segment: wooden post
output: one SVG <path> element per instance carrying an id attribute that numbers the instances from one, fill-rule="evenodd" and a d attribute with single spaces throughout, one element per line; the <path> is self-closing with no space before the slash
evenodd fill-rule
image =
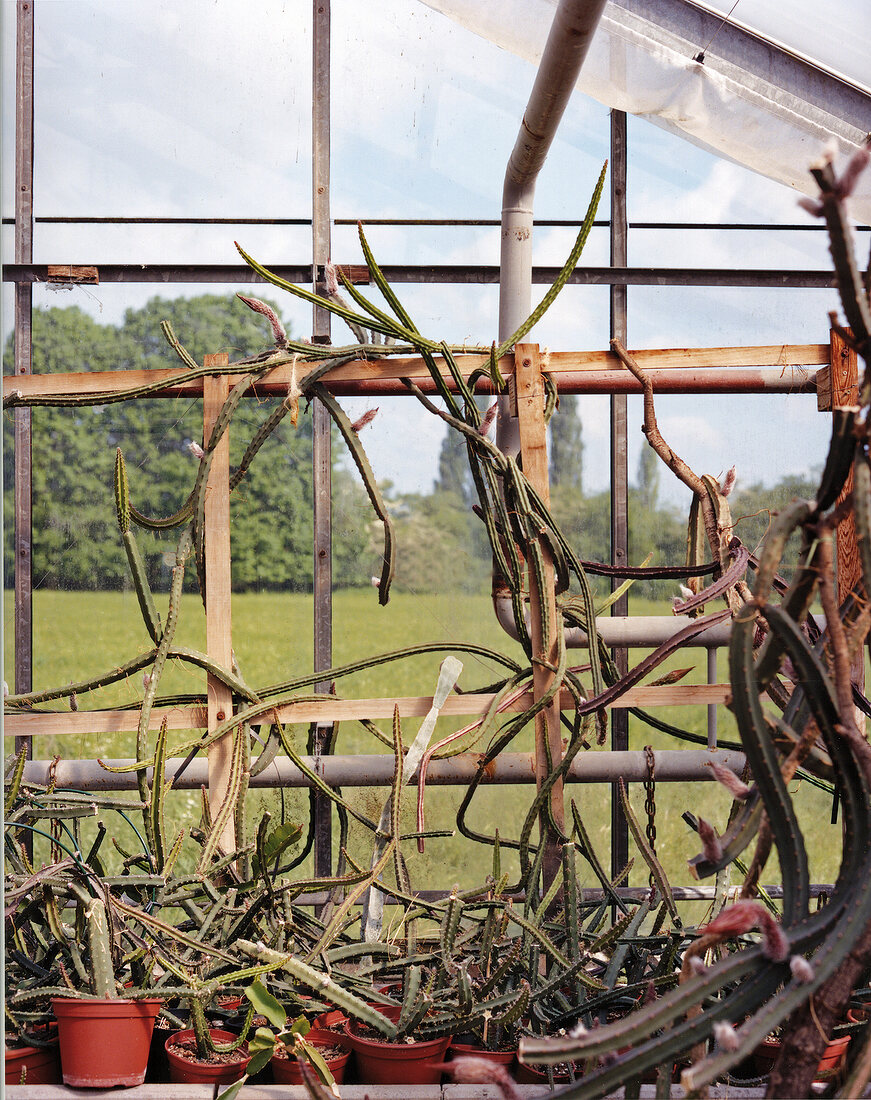
<path id="1" fill-rule="evenodd" d="M 544 413 L 544 393 L 538 345 L 518 344 L 515 348 L 514 396 L 519 424 L 523 473 L 545 502 L 549 503 L 548 462 Z M 553 562 L 547 547 L 543 544 L 545 591 L 540 591 L 534 575 L 530 570 L 531 632 L 533 658 L 555 667 L 558 658 L 557 627 Z M 552 768 L 562 760 L 559 697 L 535 718 L 535 760 L 536 782 L 539 789 L 549 773 L 548 754 Z M 543 866 L 543 886 L 545 890 L 560 871 L 561 857 L 559 841 L 543 808 L 540 820 L 540 836 L 546 847 Z M 554 675 L 542 662 L 533 664 L 533 694 L 537 700 L 552 686 Z M 563 782 L 559 780 L 550 791 L 550 810 L 554 823 L 562 830 L 564 822 Z M 542 645 L 541 620 L 544 616 L 548 621 L 550 642 L 545 652 Z"/>
<path id="2" fill-rule="evenodd" d="M 207 485 L 204 520 L 206 591 L 205 596 L 207 652 L 210 658 L 227 668 L 232 666 L 230 530 L 229 501 L 229 429 L 224 434 L 214 451 Z M 209 797 L 213 818 L 226 799 L 231 761 L 232 735 L 228 734 L 210 747 L 208 754 Z M 203 403 L 204 443 L 208 443 L 214 423 L 229 392 L 228 375 L 204 378 Z M 208 729 L 212 731 L 232 713 L 231 689 L 209 674 L 207 688 Z M 235 849 L 235 827 L 232 815 L 221 836 L 220 845 L 225 853 Z M 228 354 L 220 353 L 204 356 L 204 367 L 219 367 L 228 365 Z"/>
<path id="3" fill-rule="evenodd" d="M 856 404 L 858 400 L 858 365 L 856 352 L 848 346 L 838 332 L 832 328 L 830 335 L 831 361 L 830 365 L 831 405 L 832 409 Z M 862 575 L 854 517 L 852 512 L 839 523 L 836 532 L 837 572 L 837 597 L 840 605 L 855 588 L 862 595 Z M 864 693 L 865 677 L 864 647 L 861 647 L 851 666 L 851 678 Z M 853 475 L 851 471 L 839 497 L 839 504 L 853 489 Z M 856 707 L 855 719 L 860 732 L 864 735 L 866 727 L 865 715 Z"/>

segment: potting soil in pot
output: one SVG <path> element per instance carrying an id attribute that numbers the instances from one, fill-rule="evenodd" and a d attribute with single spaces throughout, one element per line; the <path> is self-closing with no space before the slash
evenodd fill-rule
<path id="1" fill-rule="evenodd" d="M 232 1083 L 243 1076 L 250 1058 L 246 1043 L 232 1052 L 209 1051 L 203 1059 L 197 1053 L 196 1039 L 193 1029 L 173 1034 L 166 1042 L 166 1052 L 169 1065 L 170 1080 L 175 1083 Z M 233 1043 L 237 1037 L 230 1032 L 211 1028 L 211 1039 L 218 1044 Z"/>
<path id="2" fill-rule="evenodd" d="M 387 1041 L 378 1032 L 353 1019 L 346 1026 L 346 1042 L 354 1051 L 359 1081 L 363 1084 L 439 1084 L 441 1077 L 441 1066 L 451 1040 L 450 1036 L 429 1040 L 416 1041 L 410 1037 L 403 1040 Z"/>
<path id="3" fill-rule="evenodd" d="M 312 1038 L 311 1031 L 306 1039 L 317 1047 L 318 1051 L 326 1061 L 336 1083 L 340 1084 L 344 1083 L 346 1069 L 351 1053 L 336 1042 L 320 1038 Z M 289 1055 L 285 1047 L 278 1046 L 271 1062 L 275 1083 L 302 1084 L 303 1080 L 298 1057 Z"/>

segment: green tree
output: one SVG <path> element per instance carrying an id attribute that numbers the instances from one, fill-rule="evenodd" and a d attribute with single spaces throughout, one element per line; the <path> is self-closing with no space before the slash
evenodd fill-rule
<path id="1" fill-rule="evenodd" d="M 35 583 L 55 587 L 67 576 L 75 578 L 76 587 L 93 587 L 104 571 L 109 530 L 106 517 L 111 515 L 111 462 L 105 464 L 103 409 L 94 408 L 74 409 L 37 408 L 33 410 L 33 496 L 34 530 L 33 561 Z M 76 307 L 35 312 L 33 326 L 33 370 L 41 372 L 105 370 L 115 365 L 115 331 L 97 323 Z M 14 439 L 11 413 L 6 415 L 3 449 L 4 481 L 4 538 L 5 582 L 10 585 L 12 573 Z M 9 374 L 14 350 L 11 335 L 4 350 L 4 370 Z"/>
<path id="2" fill-rule="evenodd" d="M 37 584 L 74 589 L 117 588 L 130 582 L 115 520 L 112 487 L 115 450 L 120 445 L 127 461 L 133 504 L 148 515 L 166 516 L 179 509 L 193 486 L 197 465 L 187 446 L 202 439 L 202 400 L 182 398 L 131 401 L 78 409 L 37 408 L 33 414 L 34 577 Z M 100 325 L 76 307 L 41 311 L 34 314 L 33 359 L 35 372 L 144 369 L 175 364 L 175 357 L 161 336 L 160 321 L 169 319 L 178 337 L 198 361 L 207 353 L 227 350 L 234 359 L 269 346 L 271 336 L 263 319 L 232 296 L 204 295 L 191 299 L 151 299 L 141 310 L 128 310 L 121 327 Z M 312 539 L 311 416 L 302 411 L 296 429 L 287 417 L 261 450 L 231 501 L 233 577 L 237 590 L 252 588 L 307 589 L 313 576 Z M 255 396 L 241 403 L 230 429 L 231 464 L 237 465 L 246 446 L 276 401 Z M 155 535 L 142 530 L 138 536 L 152 586 L 159 590 L 167 586 L 177 530 Z M 342 584 L 366 584 L 370 568 L 353 535 L 349 547 L 340 527 L 334 534 L 335 553 L 342 564 Z M 333 479 L 342 491 L 345 510 L 363 508 L 366 494 L 348 472 L 336 466 Z M 6 584 L 11 584 L 13 499 L 10 491 L 4 497 Z M 4 434 L 4 484 L 10 488 L 13 474 L 13 432 Z M 12 353 L 11 337 L 4 351 L 7 373 Z"/>
<path id="3" fill-rule="evenodd" d="M 674 506 L 651 503 L 643 489 L 637 488 L 629 491 L 629 563 L 634 566 L 640 565 L 648 555 L 652 554 L 650 566 L 670 566 L 684 564 L 686 551 L 687 518 Z M 635 582 L 631 590 L 631 594 L 653 599 L 669 599 L 678 592 L 678 582 L 671 580 L 644 580 Z"/>
<path id="4" fill-rule="evenodd" d="M 435 483 L 436 492 L 452 493 L 463 503 L 470 506 L 476 498 L 476 495 L 468 461 L 467 449 L 464 439 L 460 434 L 449 426 L 440 447 L 438 473 Z"/>
<path id="5" fill-rule="evenodd" d="M 456 493 L 436 491 L 430 494 L 408 494 L 392 502 L 391 509 L 395 520 L 397 540 L 400 548 L 394 585 L 397 591 L 434 593 L 450 591 L 469 593 L 486 592 L 490 566 L 489 550 L 483 535 L 483 526 L 471 512 L 458 506 Z"/>
<path id="6" fill-rule="evenodd" d="M 477 501 L 477 494 L 469 465 L 467 447 L 464 435 L 448 426 L 440 448 L 438 472 L 434 487 L 437 492 L 454 493 L 467 508 L 471 508 Z M 476 395 L 475 402 L 482 416 L 493 399 Z M 491 428 L 491 436 L 495 432 L 495 428 Z"/>
<path id="7" fill-rule="evenodd" d="M 738 481 L 736 490 L 729 499 L 735 533 L 751 551 L 757 552 L 767 533 L 773 513 L 779 511 L 794 499 L 812 499 L 818 490 L 819 470 L 807 475 L 788 475 L 782 478 L 772 487 L 765 487 L 760 481 L 744 488 Z M 788 550 L 784 555 L 784 562 L 793 561 L 800 536 L 796 532 L 790 543 L 793 553 Z"/>
<path id="8" fill-rule="evenodd" d="M 638 462 L 637 481 L 639 500 L 642 507 L 654 511 L 657 505 L 662 461 L 650 445 L 645 441 L 642 447 Z"/>
<path id="9" fill-rule="evenodd" d="M 584 447 L 581 421 L 578 410 L 577 398 L 573 396 L 562 396 L 556 411 L 550 421 L 550 446 L 549 469 L 550 483 L 552 487 L 563 486 L 582 495 L 583 452 Z"/>

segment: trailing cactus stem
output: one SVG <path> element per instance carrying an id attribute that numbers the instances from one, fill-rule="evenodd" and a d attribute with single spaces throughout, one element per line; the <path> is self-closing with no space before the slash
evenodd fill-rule
<path id="1" fill-rule="evenodd" d="M 88 927 L 88 937 L 91 965 L 91 978 L 95 994 L 99 997 L 108 998 L 117 998 L 107 914 L 105 904 L 101 899 L 93 898 L 86 909 L 85 916 Z"/>

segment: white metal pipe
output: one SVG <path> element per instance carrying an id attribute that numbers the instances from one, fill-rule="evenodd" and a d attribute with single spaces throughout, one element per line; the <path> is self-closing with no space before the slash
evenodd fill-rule
<path id="1" fill-rule="evenodd" d="M 655 752 L 655 773 L 657 782 L 682 782 L 714 779 L 708 763 L 716 761 L 740 775 L 745 763 L 744 754 L 733 750 L 659 750 Z M 394 765 L 392 755 L 324 755 L 317 760 L 317 771 L 329 785 L 345 787 L 386 787 L 392 782 Z M 627 782 L 641 782 L 648 777 L 647 757 L 643 751 L 590 751 L 574 757 L 567 777 L 570 782 L 587 783 L 610 782 L 621 776 Z M 108 772 L 94 760 L 58 760 L 52 771 L 57 787 L 89 791 L 136 790 L 136 774 Z M 483 781 L 485 785 L 526 784 L 535 782 L 534 754 L 517 752 L 500 754 L 488 767 Z M 429 762 L 427 782 L 433 785 L 467 785 L 477 775 L 480 754 L 471 753 Z M 287 757 L 279 757 L 260 774 L 251 778 L 250 787 L 308 787 L 310 781 Z M 207 781 L 207 761 L 199 757 L 193 760 L 173 785 L 175 789 L 197 789 Z M 34 760 L 25 764 L 24 782 L 46 785 L 52 761 Z M 172 760 L 167 763 L 166 779 L 174 779 L 181 765 L 181 760 Z M 129 765 L 132 760 L 106 760 L 112 766 Z M 315 758 L 303 757 L 303 762 L 314 771 Z"/>
<path id="2" fill-rule="evenodd" d="M 687 626 L 687 620 L 671 616 L 598 616 L 596 622 L 597 630 L 608 647 L 644 648 L 657 646 L 665 642 Z M 493 600 L 497 620 L 507 634 L 517 641 L 518 637 L 510 596 L 496 595 Z M 703 647 L 716 647 L 728 644 L 732 624 L 726 622 L 715 625 L 694 638 L 690 644 Z M 565 630 L 565 643 L 568 648 L 588 648 L 588 634 L 580 628 L 572 627 Z"/>
<path id="3" fill-rule="evenodd" d="M 596 628 L 607 647 L 653 648 L 666 642 L 689 624 L 690 620 L 678 616 L 653 615 L 649 616 L 601 616 L 596 618 Z M 685 644 L 687 648 L 700 647 L 712 650 L 729 644 L 732 623 L 728 620 L 708 628 Z M 514 640 L 518 640 L 518 636 L 510 597 L 506 595 L 494 595 L 493 600 L 497 620 L 502 627 Z M 579 628 L 566 628 L 565 633 L 566 648 L 588 648 L 588 634 Z M 821 629 L 826 628 L 823 616 L 816 616 L 815 620 Z"/>
<path id="4" fill-rule="evenodd" d="M 574 87 L 605 5 L 605 0 L 560 0 L 554 18 L 518 135 L 507 165 L 503 188 L 500 271 L 499 332 L 500 342 L 511 336 L 531 312 L 533 201 L 536 181 Z M 500 398 L 497 443 L 506 454 L 516 456 L 519 450 L 519 436 L 516 423 L 509 415 L 506 398 Z"/>

